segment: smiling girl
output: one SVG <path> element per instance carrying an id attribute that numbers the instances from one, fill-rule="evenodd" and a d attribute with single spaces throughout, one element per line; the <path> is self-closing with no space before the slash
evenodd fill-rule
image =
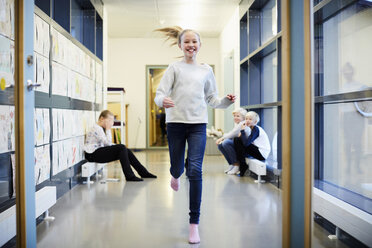
<path id="1" fill-rule="evenodd" d="M 156 30 L 164 33 L 168 39 L 174 40 L 174 45 L 178 44 L 184 55 L 181 61 L 170 64 L 165 73 L 156 92 L 155 103 L 160 107 L 164 107 L 166 112 L 167 133 L 171 165 L 170 169 L 171 177 L 171 186 L 174 191 L 178 191 L 180 183 L 180 177 L 184 171 L 184 160 L 186 141 L 188 145 L 187 155 L 188 161 L 187 173 L 190 185 L 189 196 L 190 219 L 189 220 L 189 243 L 200 243 L 200 238 L 198 229 L 202 190 L 202 166 L 206 142 L 206 125 L 208 121 L 207 104 L 214 108 L 226 108 L 235 101 L 235 96 L 231 95 L 221 98 L 218 97 L 215 78 L 212 69 L 209 65 L 197 62 L 196 57 L 200 49 L 201 45 L 200 35 L 196 31 L 188 29 L 184 30 L 178 27 L 173 27 Z"/>

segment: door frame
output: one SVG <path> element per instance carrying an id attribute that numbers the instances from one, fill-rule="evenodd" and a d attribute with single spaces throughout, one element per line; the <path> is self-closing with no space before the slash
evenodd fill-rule
<path id="1" fill-rule="evenodd" d="M 149 137 L 150 133 L 150 126 L 149 128 L 150 122 L 149 124 L 150 118 L 150 109 L 148 108 L 149 104 L 150 87 L 149 76 L 149 70 L 152 69 L 164 69 L 168 68 L 168 65 L 147 65 L 145 66 L 146 84 L 146 149 L 163 150 L 168 148 L 167 146 L 159 147 L 150 146 L 149 141 L 150 141 Z"/>
<path id="2" fill-rule="evenodd" d="M 15 22 L 14 21 L 15 33 L 15 85 L 14 89 L 15 99 L 15 146 L 16 168 L 16 211 L 17 247 L 36 247 L 35 189 L 34 168 L 35 163 L 34 150 L 34 97 L 34 88 L 28 89 L 28 82 L 34 82 L 34 22 L 34 1 L 27 1 L 21 0 L 14 2 Z"/>

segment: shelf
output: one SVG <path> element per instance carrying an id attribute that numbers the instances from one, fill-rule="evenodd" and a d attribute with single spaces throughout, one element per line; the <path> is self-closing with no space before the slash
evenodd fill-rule
<path id="1" fill-rule="evenodd" d="M 280 101 L 278 102 L 269 103 L 261 104 L 249 105 L 241 106 L 242 108 L 249 109 L 254 109 L 269 108 L 278 107 L 282 106 L 282 102 Z"/>
<path id="2" fill-rule="evenodd" d="M 276 134 L 278 134 L 278 143 L 281 143 L 281 89 L 281 81 L 280 77 L 281 63 L 281 38 L 282 34 L 281 29 L 281 1 L 275 0 L 241 0 L 239 8 L 239 16 L 246 18 L 247 30 L 244 38 L 242 32 L 245 19 L 240 22 L 240 39 L 241 43 L 240 48 L 240 106 L 244 108 L 256 111 L 260 116 L 260 126 L 266 130 L 269 140 L 273 140 Z M 278 156 L 278 168 L 281 168 L 281 160 Z M 274 155 L 272 153 L 268 159 L 272 159 Z M 247 41 L 243 45 L 242 41 Z"/>
<path id="3" fill-rule="evenodd" d="M 248 61 L 245 61 L 240 67 L 240 104 L 243 105 L 247 105 L 248 103 Z"/>
<path id="4" fill-rule="evenodd" d="M 41 12 L 50 18 L 72 37 L 81 44 L 86 49 L 96 56 L 98 60 L 103 60 L 103 20 L 102 16 L 103 12 L 103 4 L 101 1 L 79 0 L 35 0 L 35 13 Z M 50 24 L 53 23 L 44 17 L 42 18 Z M 63 33 L 60 29 L 59 32 Z"/>
<path id="5" fill-rule="evenodd" d="M 322 23 L 329 18 L 333 16 L 340 11 L 350 5 L 355 3 L 355 1 L 351 0 L 340 1 L 332 0 L 324 0 L 314 7 L 314 22 L 315 24 Z"/>
<path id="6" fill-rule="evenodd" d="M 125 93 L 125 89 L 121 87 L 109 87 L 108 86 L 107 91 L 111 93 L 112 92 L 121 92 Z"/>
<path id="7" fill-rule="evenodd" d="M 47 15 L 50 16 L 51 4 L 49 1 L 41 0 L 35 0 L 35 5 Z"/>
<path id="8" fill-rule="evenodd" d="M 102 60 L 103 60 L 103 21 L 101 17 L 97 11 L 96 14 L 96 35 L 95 52 L 96 56 Z"/>
<path id="9" fill-rule="evenodd" d="M 70 0 L 60 0 L 58 1 L 53 1 L 53 9 L 52 18 L 65 30 L 69 33 L 70 32 L 70 28 L 71 22 L 70 24 L 71 8 L 71 4 Z"/>
<path id="10" fill-rule="evenodd" d="M 241 59 L 246 56 L 247 56 L 248 52 L 248 27 L 247 18 L 247 14 L 246 14 L 241 18 L 240 23 L 240 59 Z"/>
<path id="11" fill-rule="evenodd" d="M 278 34 L 273 37 L 261 46 L 247 56 L 242 60 L 241 60 L 240 64 L 242 64 L 248 60 L 256 56 L 263 57 L 270 53 L 276 49 L 276 41 L 282 36 L 282 32 L 279 32 Z"/>

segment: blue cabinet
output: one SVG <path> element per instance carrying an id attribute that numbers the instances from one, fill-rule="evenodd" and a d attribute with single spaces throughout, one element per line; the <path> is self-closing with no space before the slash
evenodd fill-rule
<path id="1" fill-rule="evenodd" d="M 35 5 L 43 12 L 50 17 L 74 38 L 82 44 L 94 54 L 102 60 L 103 44 L 103 25 L 102 12 L 103 4 L 97 4 L 96 0 L 94 5 L 90 0 L 35 0 Z"/>
<path id="2" fill-rule="evenodd" d="M 276 169 L 281 169 L 281 158 L 278 154 L 277 146 L 281 141 L 281 59 L 281 44 L 280 1 L 274 0 L 261 0 L 249 1 L 243 0 L 240 6 L 240 60 L 240 101 L 243 108 L 257 112 L 261 118 L 259 125 L 265 129 L 269 137 L 272 147 L 275 148 L 275 155 L 273 149 L 267 161 L 268 165 Z"/>

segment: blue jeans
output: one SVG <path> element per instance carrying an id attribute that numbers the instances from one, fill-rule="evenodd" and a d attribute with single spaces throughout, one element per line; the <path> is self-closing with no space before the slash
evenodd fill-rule
<path id="1" fill-rule="evenodd" d="M 175 178 L 179 178 L 184 171 L 184 160 L 186 141 L 188 145 L 188 149 L 187 153 L 188 161 L 187 174 L 189 179 L 190 185 L 189 195 L 190 223 L 197 224 L 199 223 L 200 210 L 202 191 L 202 166 L 206 143 L 206 124 L 167 123 L 167 134 L 171 164 L 170 173 Z"/>
<path id="2" fill-rule="evenodd" d="M 232 139 L 225 139 L 222 143 L 218 145 L 218 149 L 219 149 L 226 159 L 229 165 L 231 165 L 238 162 L 237 160 L 236 153 L 234 146 L 234 140 Z"/>

